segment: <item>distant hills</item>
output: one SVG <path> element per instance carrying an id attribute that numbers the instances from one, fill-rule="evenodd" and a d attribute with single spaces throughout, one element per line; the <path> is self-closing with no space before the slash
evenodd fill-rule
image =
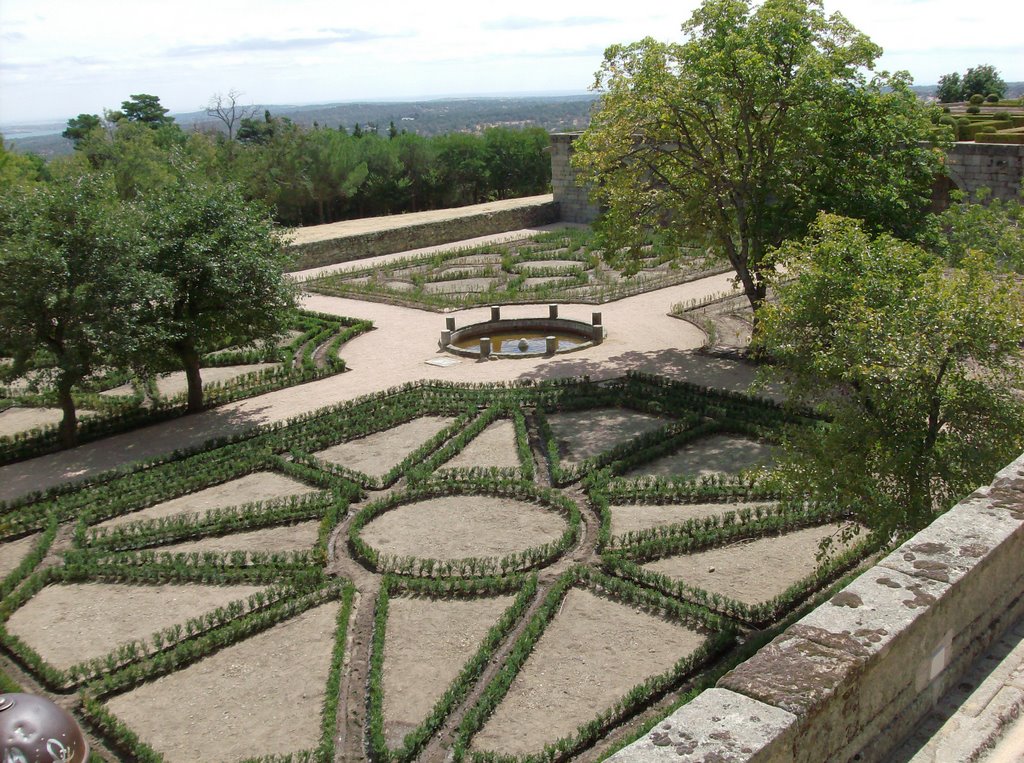
<path id="1" fill-rule="evenodd" d="M 363 103 L 342 103 L 311 105 L 256 105 L 247 107 L 256 118 L 262 119 L 266 110 L 274 117 L 285 117 L 305 126 L 316 124 L 333 128 L 342 126 L 350 132 L 357 123 L 364 130 L 376 128 L 384 135 L 393 121 L 397 129 L 428 136 L 452 132 L 480 132 L 489 127 L 541 127 L 549 131 L 583 130 L 588 124 L 596 94 L 563 96 L 509 97 L 444 99 L 409 102 Z M 6 144 L 21 152 L 34 152 L 46 157 L 68 154 L 73 150 L 71 142 L 60 136 L 67 122 L 9 126 L 2 129 Z M 201 111 L 172 114 L 179 125 L 185 130 L 223 131 L 223 124 Z"/>
<path id="2" fill-rule="evenodd" d="M 349 132 L 357 123 L 364 130 L 375 128 L 385 134 L 393 121 L 397 129 L 428 136 L 453 132 L 480 132 L 492 126 L 520 127 L 535 126 L 551 131 L 572 131 L 584 129 L 589 123 L 591 111 L 597 97 L 594 93 L 559 96 L 456 98 L 403 102 L 336 103 L 312 105 L 260 104 L 247 107 L 256 118 L 262 118 L 267 110 L 275 117 L 286 117 L 301 125 L 344 126 Z M 73 145 L 59 134 L 66 128 L 66 121 L 1 127 L 5 143 L 18 151 L 35 153 L 48 157 L 71 153 Z M 172 114 L 180 126 L 185 130 L 223 131 L 223 125 L 202 111 Z M 1007 98 L 1024 97 L 1024 82 L 1008 83 Z M 912 88 L 923 100 L 934 96 L 936 85 L 917 85 Z"/>

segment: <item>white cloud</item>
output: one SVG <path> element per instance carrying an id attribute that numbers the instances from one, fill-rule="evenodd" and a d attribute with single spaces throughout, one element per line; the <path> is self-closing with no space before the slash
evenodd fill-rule
<path id="1" fill-rule="evenodd" d="M 132 92 L 155 92 L 171 110 L 193 110 L 213 93 L 236 87 L 255 103 L 286 103 L 398 98 L 446 94 L 587 89 L 606 46 L 643 37 L 680 40 L 679 26 L 697 5 L 697 0 L 652 0 L 626 7 L 620 0 L 566 0 L 560 6 L 538 0 L 518 0 L 514 6 L 465 0 L 393 0 L 387 3 L 339 3 L 335 0 L 134 0 L 0 0 L 0 122 L 72 115 L 115 107 Z M 1024 51 L 1015 34 L 1019 0 L 990 0 L 970 6 L 959 0 L 826 0 L 826 11 L 839 10 L 886 50 L 881 67 L 910 69 L 919 83 L 933 83 L 940 74 L 985 62 L 995 64 L 1008 80 L 1024 79 Z"/>

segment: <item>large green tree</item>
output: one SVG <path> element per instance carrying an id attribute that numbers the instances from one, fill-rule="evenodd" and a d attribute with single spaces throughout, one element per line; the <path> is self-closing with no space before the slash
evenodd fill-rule
<path id="1" fill-rule="evenodd" d="M 968 98 L 976 93 L 985 96 L 994 94 L 1001 98 L 1005 95 L 1007 86 L 995 67 L 989 64 L 983 64 L 969 68 L 963 77 L 962 81 L 964 97 Z"/>
<path id="2" fill-rule="evenodd" d="M 857 220 L 822 214 L 805 240 L 788 242 L 775 254 L 787 267 L 786 279 L 777 284 L 777 299 L 762 306 L 760 342 L 773 361 L 763 372 L 770 378 L 784 383 L 793 403 L 815 406 L 831 423 L 793 434 L 779 468 L 782 477 L 814 499 L 835 503 L 884 536 L 920 528 L 956 500 L 983 483 L 1024 448 L 1024 404 L 1020 398 L 1024 320 L 1024 300 L 1019 283 L 996 275 L 990 255 L 967 251 L 953 269 L 927 250 L 884 234 L 874 238 Z"/>
<path id="3" fill-rule="evenodd" d="M 277 336 L 295 305 L 295 290 L 283 272 L 289 260 L 281 235 L 263 207 L 245 201 L 234 186 L 202 183 L 186 178 L 143 199 L 147 240 L 145 270 L 159 277 L 159 294 L 149 301 L 151 323 L 158 331 L 159 347 L 149 356 L 156 369 L 173 364 L 185 371 L 188 385 L 188 411 L 198 411 L 204 407 L 200 360 L 203 353 L 226 344 L 242 344 Z"/>
<path id="4" fill-rule="evenodd" d="M 0 327 L 4 352 L 13 352 L 14 362 L 10 372 L 17 377 L 30 370 L 37 381 L 54 389 L 63 414 L 59 431 L 64 446 L 74 445 L 77 432 L 77 412 L 72 390 L 112 357 L 125 357 L 137 345 L 146 291 L 146 276 L 139 268 L 140 239 L 132 211 L 117 200 L 110 177 L 85 175 L 65 178 L 0 195 Z"/>
<path id="5" fill-rule="evenodd" d="M 745 0 L 706 0 L 683 27 L 687 40 L 679 45 L 649 40 L 609 47 L 595 85 L 603 93 L 590 127 L 575 144 L 574 162 L 605 212 L 600 227 L 610 251 L 635 255 L 653 227 L 662 237 L 713 248 L 728 258 L 747 297 L 755 310 L 766 294 L 766 252 L 786 239 L 804 232 L 820 208 L 856 215 L 875 227 L 907 232 L 920 221 L 941 156 L 917 143 L 929 134 L 930 122 L 903 75 L 866 77 L 881 50 L 839 14 L 825 16 L 819 0 L 766 0 L 755 8 Z"/>

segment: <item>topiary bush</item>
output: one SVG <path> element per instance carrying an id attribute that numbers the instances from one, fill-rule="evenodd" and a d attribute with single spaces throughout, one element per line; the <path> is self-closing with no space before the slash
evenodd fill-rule
<path id="1" fill-rule="evenodd" d="M 969 102 L 972 105 L 981 105 L 984 101 L 984 95 L 975 93 L 977 94 L 970 95 Z"/>
<path id="2" fill-rule="evenodd" d="M 976 114 L 980 113 L 980 107 L 977 105 L 971 105 L 967 107 L 966 112 L 970 114 Z"/>
<path id="3" fill-rule="evenodd" d="M 994 93 L 990 93 L 985 99 L 986 102 L 991 103 L 998 103 L 1000 99 L 998 95 Z"/>

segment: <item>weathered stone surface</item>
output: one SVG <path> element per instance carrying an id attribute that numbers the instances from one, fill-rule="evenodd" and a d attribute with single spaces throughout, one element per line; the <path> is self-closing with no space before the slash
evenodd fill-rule
<path id="1" fill-rule="evenodd" d="M 751 658 L 728 673 L 718 683 L 718 687 L 735 691 L 797 715 L 808 714 L 830 699 L 855 668 L 860 660 L 850 654 L 857 648 L 854 639 L 847 639 L 837 648 L 803 638 L 787 630 Z"/>
<path id="2" fill-rule="evenodd" d="M 991 551 L 1013 536 L 1022 532 L 1021 523 L 1010 512 L 994 507 L 986 491 L 978 491 L 938 518 L 925 530 L 901 546 L 880 564 L 885 567 L 916 577 L 924 577 L 953 585 L 989 555 Z"/>
<path id="3" fill-rule="evenodd" d="M 665 719 L 644 737 L 609 758 L 613 763 L 693 763 L 697 761 L 756 761 L 769 759 L 770 748 L 781 744 L 796 719 L 792 714 L 736 693 L 720 689 L 709 689 Z"/>

